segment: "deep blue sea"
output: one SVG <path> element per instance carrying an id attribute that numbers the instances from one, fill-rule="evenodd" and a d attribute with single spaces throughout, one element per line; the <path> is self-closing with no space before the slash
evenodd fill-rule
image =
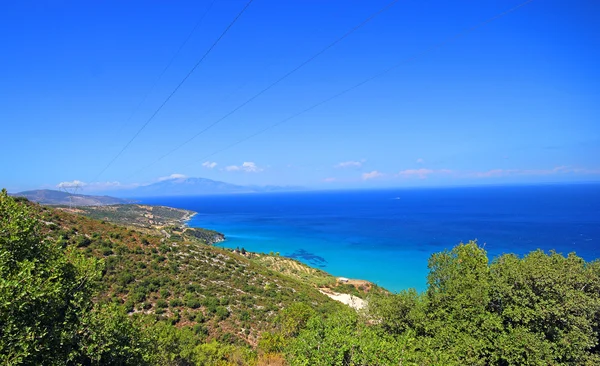
<path id="1" fill-rule="evenodd" d="M 474 238 L 488 251 L 490 259 L 503 253 L 516 253 L 521 255 L 538 248 L 548 251 L 552 249 L 564 254 L 575 252 L 587 260 L 600 259 L 600 184 L 560 185 L 446 188 L 246 194 L 188 197 L 142 198 L 142 203 L 163 205 L 198 211 L 197 215 L 188 223 L 192 226 L 212 229 L 224 233 L 227 239 L 222 245 L 231 248 L 239 247 L 258 252 L 278 252 L 283 256 L 294 258 L 338 276 L 366 279 L 393 291 L 412 287 L 421 291 L 426 289 L 427 261 L 430 255 Z"/>

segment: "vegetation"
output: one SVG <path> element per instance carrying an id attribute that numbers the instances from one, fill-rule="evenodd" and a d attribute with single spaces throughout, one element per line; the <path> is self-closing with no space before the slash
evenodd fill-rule
<path id="1" fill-rule="evenodd" d="M 60 207 L 66 211 L 81 214 L 94 219 L 110 222 L 129 227 L 136 230 L 165 237 L 169 239 L 182 239 L 190 241 L 198 241 L 205 244 L 213 244 L 224 240 L 224 235 L 215 231 L 198 228 L 190 228 L 184 224 L 196 213 L 192 211 L 162 206 L 153 206 L 134 204 L 117 204 L 119 205 L 101 206 L 92 206 L 78 207 L 74 209 L 68 209 L 67 206 Z"/>
<path id="2" fill-rule="evenodd" d="M 193 211 L 162 206 L 152 206 L 136 204 L 117 204 L 119 205 L 77 207 L 75 212 L 80 213 L 95 219 L 108 221 L 121 224 L 127 226 L 135 226 L 145 228 L 160 227 L 172 225 L 177 225 L 190 218 L 195 214 Z"/>
<path id="3" fill-rule="evenodd" d="M 142 353 L 135 327 L 130 319 L 121 315 L 114 307 L 95 304 L 91 301 L 94 285 L 101 276 L 100 268 L 103 261 L 91 258 L 85 258 L 73 248 L 63 248 L 63 243 L 45 238 L 41 233 L 39 222 L 27 206 L 16 202 L 3 190 L 0 196 L 0 364 L 42 364 L 123 363 L 144 364 L 147 360 Z"/>
<path id="4" fill-rule="evenodd" d="M 191 364 L 215 364 L 216 360 L 243 359 L 246 364 L 258 359 L 253 349 L 263 331 L 274 329 L 273 321 L 279 311 L 296 302 L 304 302 L 322 314 L 334 312 L 344 306 L 329 299 L 312 286 L 274 272 L 232 252 L 204 244 L 199 240 L 189 241 L 183 236 L 169 238 L 73 214 L 64 210 L 40 206 L 24 200 L 16 201 L 3 192 L 0 197 L 1 262 L 0 309 L 0 363 L 81 363 L 84 357 L 101 364 L 127 359 L 126 363 Z M 48 353 L 56 354 L 56 362 L 38 360 L 50 360 Z M 119 346 L 131 352 L 119 351 Z"/>
<path id="5" fill-rule="evenodd" d="M 338 284 L 324 272 L 308 270 L 294 261 L 276 256 L 255 256 L 244 251 L 231 252 L 179 236 L 168 237 L 109 223 L 11 198 L 3 191 L 0 195 L 0 364 L 37 364 L 228 365 L 600 365 L 599 345 L 600 313 L 600 262 L 586 262 L 572 253 L 566 257 L 556 253 L 533 252 L 522 258 L 508 254 L 489 262 L 486 252 L 474 242 L 457 245 L 453 250 L 431 255 L 427 291 L 422 294 L 410 289 L 394 295 L 363 283 Z M 319 285 L 360 294 L 368 300 L 368 308 L 360 313 L 333 301 L 318 292 Z"/>
<path id="6" fill-rule="evenodd" d="M 375 364 L 453 365 L 600 365 L 598 349 L 600 309 L 600 262 L 587 263 L 572 253 L 566 257 L 556 253 L 533 252 L 523 258 L 509 254 L 501 256 L 489 264 L 486 252 L 474 242 L 459 245 L 452 250 L 432 255 L 429 264 L 428 290 L 421 295 L 410 289 L 395 295 L 371 297 L 368 311 L 362 318 L 348 311 L 342 315 L 338 313 L 325 319 L 318 317 L 311 318 L 296 338 L 291 339 L 284 349 L 291 364 L 366 365 Z"/>

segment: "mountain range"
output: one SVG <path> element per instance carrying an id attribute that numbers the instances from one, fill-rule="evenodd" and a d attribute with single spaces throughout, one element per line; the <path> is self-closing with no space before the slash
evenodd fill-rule
<path id="1" fill-rule="evenodd" d="M 62 191 L 45 189 L 20 192 L 11 195 L 25 197 L 31 201 L 42 204 L 51 205 L 95 206 L 134 203 L 135 202 L 126 198 L 131 197 L 183 196 L 222 194 L 276 192 L 305 190 L 304 188 L 295 186 L 244 186 L 203 178 L 186 177 L 165 180 L 131 189 L 110 191 L 111 196 L 103 195 L 70 194 Z"/>
<path id="2" fill-rule="evenodd" d="M 140 197 L 163 196 L 185 196 L 202 195 L 221 194 L 244 193 L 276 192 L 283 191 L 293 191 L 304 190 L 304 188 L 295 186 L 243 186 L 204 178 L 192 177 L 180 178 L 170 179 L 139 187 L 132 189 L 113 192 L 112 194 L 122 197 Z"/>
<path id="3" fill-rule="evenodd" d="M 11 194 L 14 196 L 24 197 L 33 202 L 49 205 L 68 205 L 72 204 L 74 206 L 97 206 L 134 203 L 133 201 L 109 196 L 99 196 L 67 193 L 62 191 L 44 189 L 42 190 L 32 190 Z"/>

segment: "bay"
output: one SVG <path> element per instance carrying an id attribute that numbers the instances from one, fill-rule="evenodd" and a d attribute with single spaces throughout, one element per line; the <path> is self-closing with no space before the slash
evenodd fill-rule
<path id="1" fill-rule="evenodd" d="M 476 239 L 488 252 L 490 259 L 504 253 L 525 254 L 535 249 L 552 250 L 565 254 L 574 252 L 587 260 L 593 260 L 600 257 L 600 184 L 576 185 L 511 186 L 338 191 L 315 191 L 280 193 L 216 195 L 208 196 L 142 198 L 140 202 L 189 209 L 199 213 L 188 224 L 193 227 L 201 227 L 222 232 L 228 238 L 222 245 L 229 248 L 244 248 L 249 251 L 278 253 L 324 270 L 334 275 L 369 280 L 392 291 L 398 291 L 411 287 L 421 291 L 426 290 L 427 262 L 432 253 L 450 249 L 458 243 Z"/>

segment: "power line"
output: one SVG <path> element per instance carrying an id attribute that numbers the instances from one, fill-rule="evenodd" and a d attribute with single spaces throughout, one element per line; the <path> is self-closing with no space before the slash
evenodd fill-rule
<path id="1" fill-rule="evenodd" d="M 191 38 L 206 16 L 212 8 L 214 4 L 217 0 L 213 0 L 208 7 L 204 12 L 176 51 L 171 58 L 167 64 L 162 70 L 151 86 L 146 92 L 143 96 L 141 100 L 134 109 L 124 124 L 122 124 L 118 134 L 122 131 L 125 125 L 129 123 L 129 122 L 141 107 L 144 103 L 150 94 L 154 89 L 158 83 L 171 66 L 179 54 Z"/>
<path id="2" fill-rule="evenodd" d="M 95 181 L 114 163 L 131 144 L 137 137 L 147 126 L 167 103 L 197 68 L 220 41 L 246 10 L 254 0 L 249 0 L 244 7 L 229 24 L 221 34 L 200 59 L 180 82 L 164 101 L 160 105 L 155 111 L 138 130 L 134 135 L 103 169 L 99 173 L 94 180 Z"/>
<path id="3" fill-rule="evenodd" d="M 254 133 L 208 155 L 183 167 L 185 168 L 191 166 L 242 143 L 267 131 L 291 120 L 320 106 L 340 97 L 357 88 L 392 71 L 406 63 L 413 61 L 430 53 L 454 41 L 463 37 L 484 26 L 509 14 L 532 2 L 534 0 L 528 0 L 524 2 L 482 22 L 466 30 L 456 34 L 428 48 L 423 51 L 405 59 L 384 70 L 365 79 L 360 82 L 355 84 L 350 87 L 304 109 L 286 118 L 264 128 Z"/>
<path id="4" fill-rule="evenodd" d="M 327 51 L 378 16 L 386 11 L 400 0 L 393 0 L 357 25 L 332 42 L 288 72 L 275 81 L 270 84 L 223 116 L 210 124 L 206 127 L 156 160 L 131 175 L 137 175 L 137 174 L 153 165 L 177 151 L 213 127 L 232 115 L 245 106 L 250 103 L 269 90 L 299 70 Z"/>

